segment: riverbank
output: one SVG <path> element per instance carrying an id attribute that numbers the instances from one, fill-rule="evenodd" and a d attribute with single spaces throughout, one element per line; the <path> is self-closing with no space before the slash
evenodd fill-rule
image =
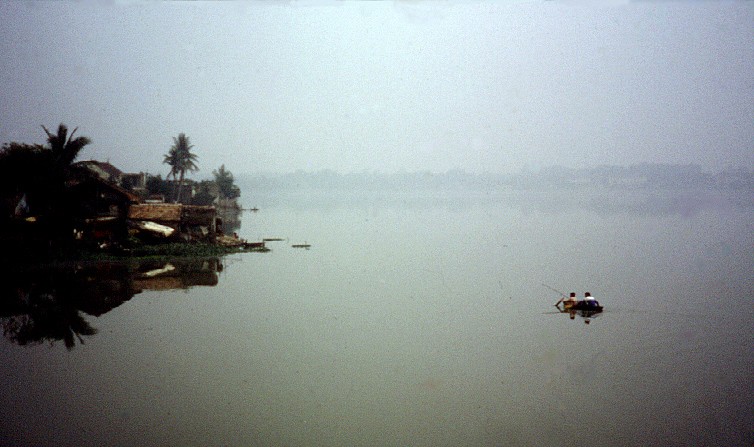
<path id="1" fill-rule="evenodd" d="M 172 242 L 157 244 L 141 244 L 110 249 L 79 248 L 64 250 L 31 250 L 7 251 L 0 256 L 0 266 L 6 269 L 10 267 L 33 264 L 42 265 L 58 265 L 76 262 L 120 261 L 157 259 L 196 258 L 220 257 L 236 253 L 256 252 L 261 253 L 271 251 L 264 246 L 255 246 L 251 247 L 240 245 L 231 246 L 222 244 L 199 242 L 186 243 L 182 242 Z"/>
<path id="2" fill-rule="evenodd" d="M 108 251 L 86 251 L 79 253 L 85 258 L 94 260 L 101 259 L 106 260 L 110 259 L 149 258 L 188 258 L 219 257 L 230 254 L 248 252 L 266 252 L 270 250 L 264 246 L 227 245 L 223 244 L 199 242 L 188 243 L 172 242 L 173 243 L 153 244 L 144 244 L 131 247 Z"/>

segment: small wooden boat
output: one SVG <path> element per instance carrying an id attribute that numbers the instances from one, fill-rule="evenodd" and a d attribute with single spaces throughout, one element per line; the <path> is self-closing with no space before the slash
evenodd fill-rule
<path id="1" fill-rule="evenodd" d="M 294 244 L 290 246 L 294 248 L 305 248 L 307 249 L 311 247 L 311 245 L 309 244 Z"/>
<path id="2" fill-rule="evenodd" d="M 576 310 L 581 311 L 600 312 L 603 310 L 603 306 L 599 304 L 596 300 L 581 300 L 574 302 L 565 300 L 563 303 L 564 310 Z"/>
<path id="3" fill-rule="evenodd" d="M 139 230 L 153 235 L 155 235 L 166 238 L 171 236 L 175 232 L 174 228 L 160 224 L 150 221 L 136 221 L 132 224 Z"/>

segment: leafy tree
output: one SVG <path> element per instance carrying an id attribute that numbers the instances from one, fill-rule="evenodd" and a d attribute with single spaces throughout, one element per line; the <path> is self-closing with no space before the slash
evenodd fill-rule
<path id="1" fill-rule="evenodd" d="M 64 124 L 60 124 L 56 134 L 51 133 L 45 126 L 41 126 L 48 137 L 49 148 L 39 145 L 31 145 L 13 142 L 4 144 L 0 153 L 0 190 L 6 198 L 10 195 L 25 194 L 31 212 L 38 214 L 49 214 L 55 207 L 60 205 L 60 196 L 65 190 L 65 179 L 70 172 L 71 165 L 83 148 L 91 142 L 88 137 L 78 137 L 74 139 L 75 130 L 68 136 L 68 129 Z"/>
<path id="2" fill-rule="evenodd" d="M 193 147 L 190 143 L 189 139 L 184 133 L 180 133 L 178 136 L 173 138 L 174 143 L 167 154 L 164 155 L 163 163 L 168 164 L 171 168 L 170 172 L 167 176 L 173 176 L 174 181 L 177 175 L 179 175 L 179 179 L 175 196 L 175 203 L 180 203 L 181 199 L 182 188 L 184 181 L 186 171 L 197 171 L 198 167 L 195 162 L 198 156 L 190 151 Z"/>
<path id="3" fill-rule="evenodd" d="M 240 196 L 240 190 L 234 183 L 234 179 L 233 175 L 230 171 L 226 170 L 224 164 L 217 170 L 213 171 L 216 183 L 218 187 L 220 197 L 226 199 L 232 199 Z"/>
<path id="4" fill-rule="evenodd" d="M 155 176 L 153 175 L 148 175 L 146 182 L 146 188 L 149 195 L 161 195 L 165 197 L 168 197 L 170 193 L 170 186 L 159 174 Z"/>
<path id="5" fill-rule="evenodd" d="M 198 190 L 192 199 L 192 204 L 202 206 L 211 206 L 213 203 L 216 197 L 213 193 L 215 182 L 208 180 L 202 180 L 198 185 Z"/>
<path id="6" fill-rule="evenodd" d="M 49 179 L 48 174 L 51 158 L 49 152 L 42 145 L 30 145 L 13 142 L 3 144 L 0 154 L 0 195 L 3 199 L 2 217 L 9 217 L 14 213 L 14 209 L 21 198 L 25 195 L 25 202 L 34 206 L 33 212 L 46 208 L 43 204 L 50 202 L 45 197 L 46 183 Z"/>
<path id="7" fill-rule="evenodd" d="M 9 218 L 19 208 L 15 205 L 25 202 L 29 214 L 40 217 L 48 223 L 49 232 L 44 235 L 50 241 L 65 241 L 72 238 L 72 219 L 66 207 L 65 193 L 66 189 L 66 181 L 71 175 L 73 162 L 84 147 L 91 142 L 87 137 L 74 138 L 75 130 L 68 136 L 68 129 L 64 124 L 60 124 L 55 135 L 43 126 L 49 146 L 31 145 L 13 142 L 4 144 L 0 153 L 0 194 L 3 199 L 3 218 Z"/>

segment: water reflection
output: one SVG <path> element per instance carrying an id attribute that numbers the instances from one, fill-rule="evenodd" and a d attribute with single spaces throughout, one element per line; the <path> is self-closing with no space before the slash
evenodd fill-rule
<path id="1" fill-rule="evenodd" d="M 241 227 L 241 210 L 234 208 L 219 208 L 217 211 L 222 223 L 222 231 L 224 234 L 231 235 L 240 231 Z"/>
<path id="2" fill-rule="evenodd" d="M 571 320 L 575 320 L 577 315 L 581 317 L 585 324 L 590 324 L 592 319 L 597 317 L 602 313 L 603 307 L 587 292 L 584 300 L 576 300 L 575 293 L 571 293 L 570 296 L 560 300 L 555 305 L 559 312 L 568 314 Z"/>
<path id="3" fill-rule="evenodd" d="M 122 263 L 118 262 L 75 264 L 52 268 L 22 268 L 0 273 L 0 324 L 5 338 L 19 345 L 54 344 L 61 340 L 69 351 L 77 344 L 84 344 L 85 338 L 96 334 L 97 330 L 87 320 L 86 315 L 100 317 L 145 290 L 185 289 L 196 286 L 214 286 L 218 284 L 218 272 L 222 271 L 222 264 L 218 258 L 169 261 L 151 261 Z"/>
<path id="4" fill-rule="evenodd" d="M 578 316 L 582 318 L 585 324 L 590 324 L 592 319 L 597 317 L 602 314 L 602 310 L 585 310 L 567 309 L 563 309 L 559 308 L 560 313 L 564 313 L 568 314 L 571 320 L 575 320 L 576 316 Z"/>

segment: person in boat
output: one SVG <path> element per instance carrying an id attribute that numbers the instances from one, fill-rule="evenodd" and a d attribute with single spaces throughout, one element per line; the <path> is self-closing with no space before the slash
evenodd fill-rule
<path id="1" fill-rule="evenodd" d="M 569 297 L 565 297 L 565 294 L 554 306 L 558 307 L 562 301 L 563 304 L 563 311 L 569 310 L 570 309 L 574 307 L 577 303 L 576 294 L 572 292 L 571 292 Z"/>
<path id="2" fill-rule="evenodd" d="M 599 307 L 599 302 L 589 293 L 591 292 L 585 292 L 584 302 L 587 307 Z"/>

